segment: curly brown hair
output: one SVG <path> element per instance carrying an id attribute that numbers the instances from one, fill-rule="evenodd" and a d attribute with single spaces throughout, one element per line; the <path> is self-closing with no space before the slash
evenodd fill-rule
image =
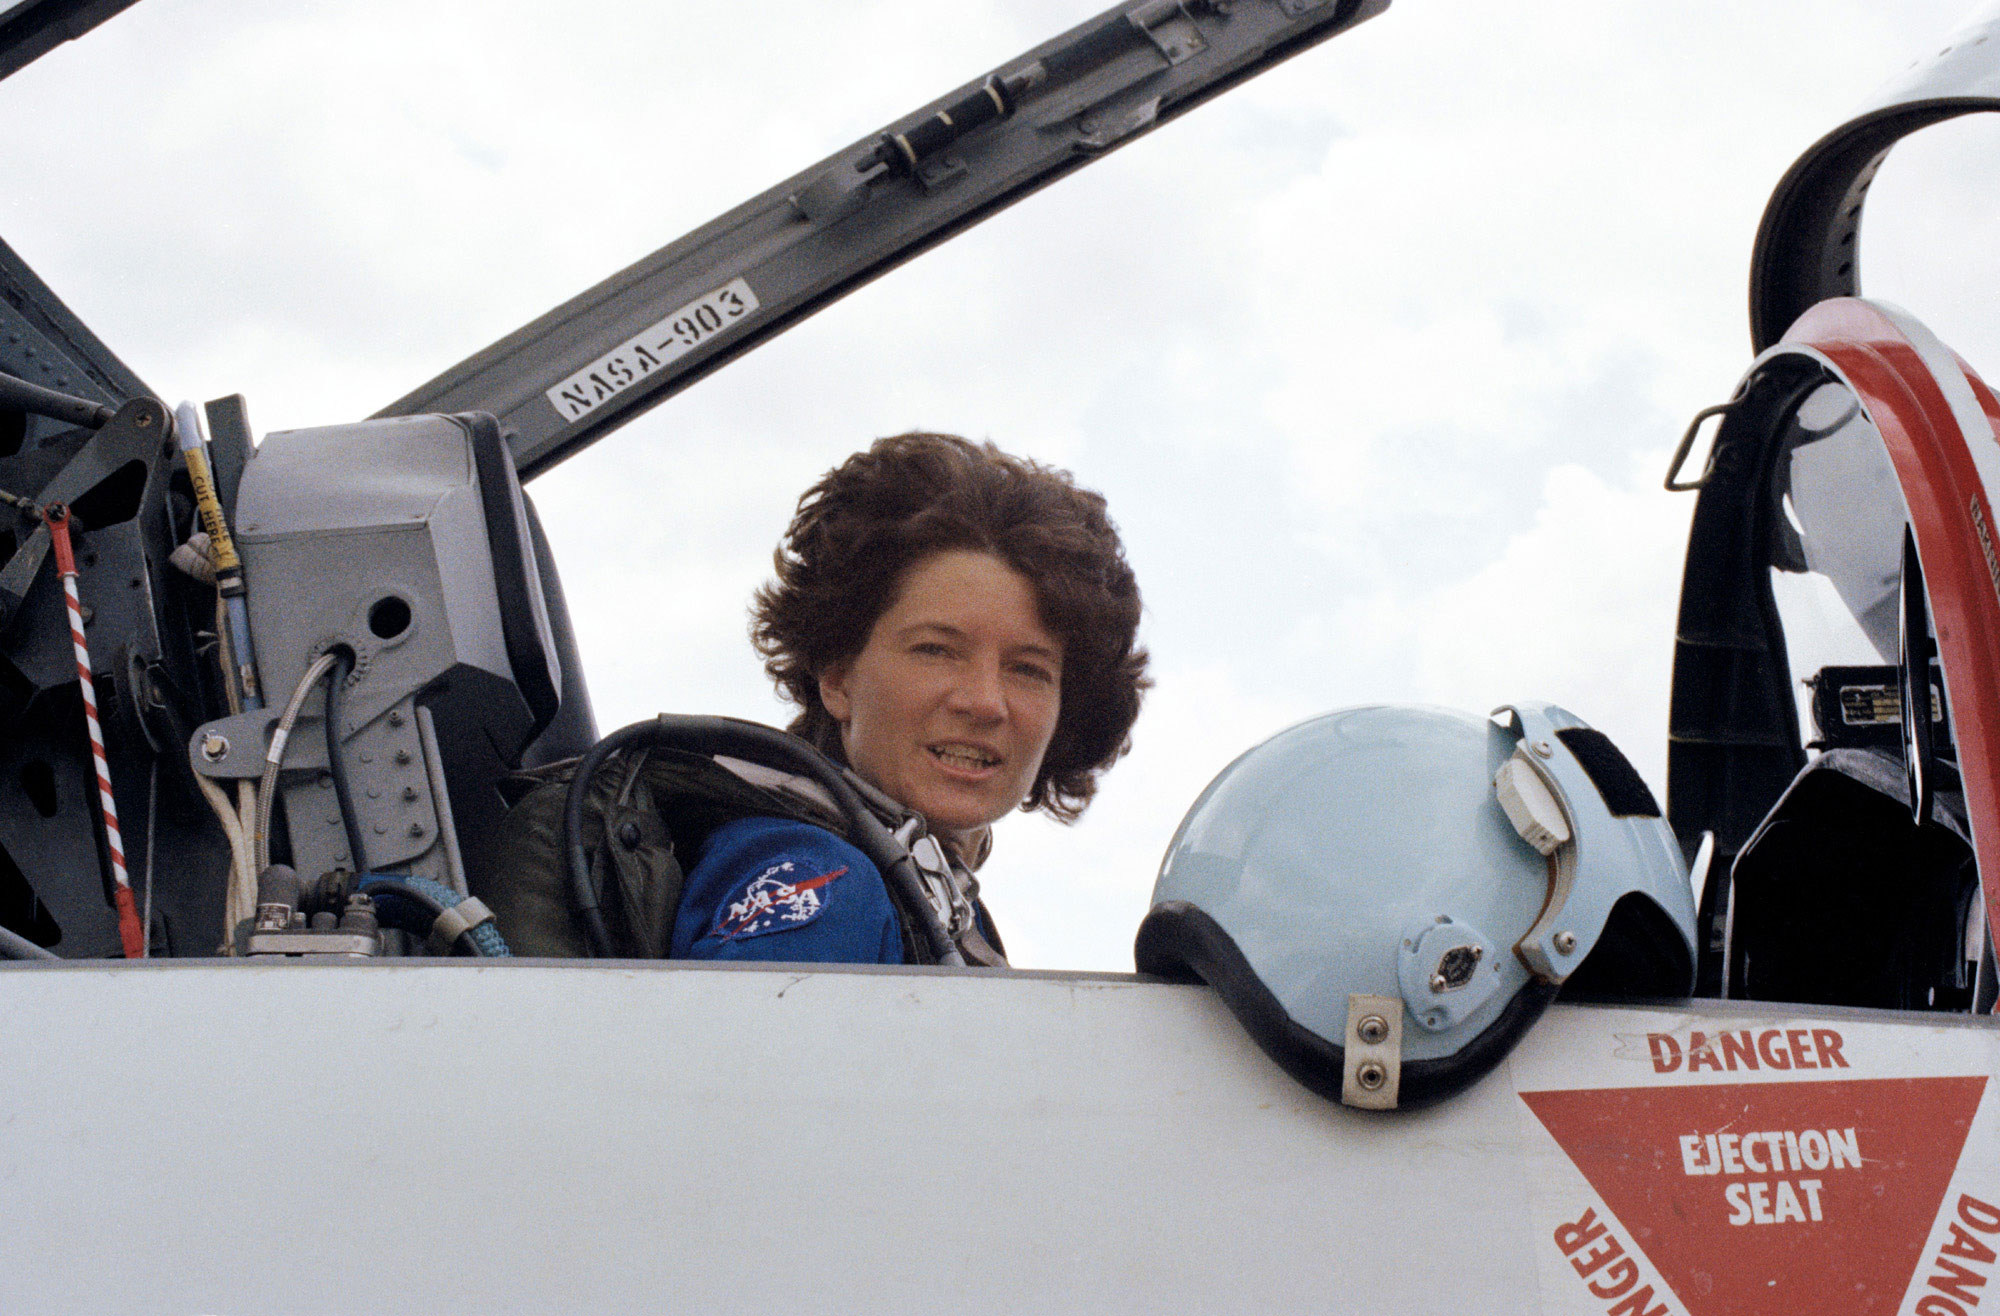
<path id="1" fill-rule="evenodd" d="M 1022 807 L 1073 822 L 1095 794 L 1098 775 L 1126 752 L 1148 678 L 1146 652 L 1134 643 L 1142 606 L 1136 582 L 1101 495 L 1076 485 L 1069 473 L 952 435 L 916 432 L 881 439 L 830 471 L 806 491 L 774 556 L 776 578 L 755 593 L 750 634 L 770 677 L 801 710 L 788 729 L 844 763 L 840 727 L 821 701 L 819 676 L 861 654 L 876 620 L 893 605 L 911 568 L 937 552 L 963 549 L 992 553 L 1034 585 L 1042 622 L 1064 645 L 1060 707 L 1053 738 Z"/>

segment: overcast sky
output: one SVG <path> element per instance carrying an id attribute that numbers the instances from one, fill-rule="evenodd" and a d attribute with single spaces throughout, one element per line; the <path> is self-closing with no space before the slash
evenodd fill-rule
<path id="1" fill-rule="evenodd" d="M 1171 831 L 1202 786 L 1237 753 L 1293 721 L 1348 703 L 1419 700 L 1481 711 L 1511 699 L 1553 698 L 1608 731 L 1661 790 L 1673 614 L 1690 502 L 1659 490 L 1668 450 L 1694 410 L 1725 398 L 1750 361 L 1744 292 L 1751 240 L 1768 192 L 1798 153 L 1966 16 L 1966 0 L 1690 0 L 1670 6 L 1566 0 L 1504 6 L 1397 0 L 1390 11 L 1102 161 L 854 295 L 532 484 L 564 575 L 603 729 L 670 708 L 785 720 L 745 641 L 745 603 L 803 486 L 871 437 L 918 427 L 957 431 L 1066 466 L 1109 498 L 1144 589 L 1157 684 L 1125 761 L 1080 826 L 1006 822 L 985 885 L 1017 964 L 1129 970 L 1131 938 Z M 1100 9 L 1095 0 L 773 0 L 709 3 L 149 0 L 0 85 L 0 232 L 147 382 L 169 400 L 243 392 L 260 431 L 356 419 L 673 237 Z M 1994 126 L 1935 129 L 1893 157 L 1875 192 L 1863 248 L 1868 290 L 1901 301 L 1975 362 L 2000 360 L 2000 335 L 1977 299 L 1995 286 Z"/>

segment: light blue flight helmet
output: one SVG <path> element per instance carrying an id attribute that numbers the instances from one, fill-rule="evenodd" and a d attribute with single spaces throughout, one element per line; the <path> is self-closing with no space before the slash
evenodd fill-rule
<path id="1" fill-rule="evenodd" d="M 1322 1095 L 1364 1108 L 1416 1108 L 1462 1090 L 1501 1060 L 1566 982 L 1583 994 L 1631 997 L 1685 996 L 1693 982 L 1695 907 L 1682 855 L 1646 784 L 1608 738 L 1554 704 L 1524 704 L 1499 709 L 1488 719 L 1431 707 L 1371 706 L 1333 712 L 1281 732 L 1229 765 L 1197 800 L 1170 844 L 1134 951 L 1141 972 L 1213 985 L 1259 1044 L 1293 1076 Z"/>

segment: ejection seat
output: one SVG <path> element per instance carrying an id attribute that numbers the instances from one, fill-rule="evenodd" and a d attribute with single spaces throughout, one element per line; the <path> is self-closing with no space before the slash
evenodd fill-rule
<path id="1" fill-rule="evenodd" d="M 1963 795 L 1939 790 L 1928 822 L 1914 822 L 1902 758 L 1875 747 L 1829 748 L 1804 767 L 1755 831 L 1733 864 L 1727 995 L 1740 998 L 1902 1009 L 1967 1010 L 1981 947 L 1966 943 L 1984 924 Z"/>

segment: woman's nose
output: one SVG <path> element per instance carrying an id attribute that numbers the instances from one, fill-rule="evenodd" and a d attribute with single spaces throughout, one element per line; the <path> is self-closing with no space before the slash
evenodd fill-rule
<path id="1" fill-rule="evenodd" d="M 951 705 L 954 709 L 984 721 L 997 721 L 1005 716 L 1006 706 L 998 661 L 976 661 L 963 667 L 950 692 Z"/>

